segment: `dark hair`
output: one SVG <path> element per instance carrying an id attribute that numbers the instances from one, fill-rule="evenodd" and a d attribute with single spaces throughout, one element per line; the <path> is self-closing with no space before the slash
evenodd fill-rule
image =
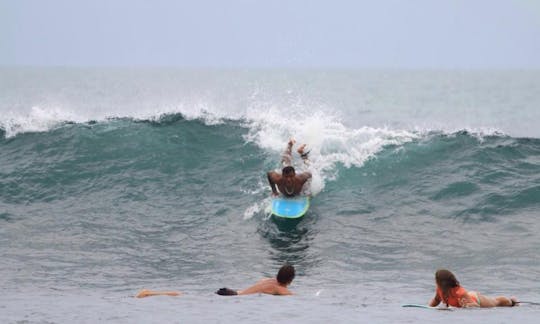
<path id="1" fill-rule="evenodd" d="M 292 282 L 295 276 L 295 270 L 293 266 L 291 265 L 285 264 L 287 265 L 282 266 L 279 271 L 276 277 L 277 281 L 282 284 L 288 284 Z"/>
<path id="2" fill-rule="evenodd" d="M 437 286 L 441 289 L 443 296 L 443 301 L 448 307 L 448 302 L 447 302 L 451 289 L 460 286 L 460 284 L 453 273 L 448 270 L 444 269 L 438 269 L 435 274 L 435 278 Z"/>
<path id="3" fill-rule="evenodd" d="M 293 174 L 295 173 L 295 169 L 291 166 L 287 166 L 282 169 L 282 175 L 286 175 Z"/>
<path id="4" fill-rule="evenodd" d="M 224 296 L 238 295 L 237 291 L 227 288 L 220 288 L 217 292 L 216 290 L 216 294 Z"/>

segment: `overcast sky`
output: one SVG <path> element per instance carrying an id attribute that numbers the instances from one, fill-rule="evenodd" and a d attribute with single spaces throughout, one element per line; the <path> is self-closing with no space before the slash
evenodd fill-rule
<path id="1" fill-rule="evenodd" d="M 370 1 L 260 0 L 202 0 L 184 1 L 162 0 L 90 0 L 86 1 L 66 0 L 0 0 L 0 65 L 142 66 L 223 67 L 292 67 L 416 68 L 540 68 L 540 0 L 376 0 Z"/>

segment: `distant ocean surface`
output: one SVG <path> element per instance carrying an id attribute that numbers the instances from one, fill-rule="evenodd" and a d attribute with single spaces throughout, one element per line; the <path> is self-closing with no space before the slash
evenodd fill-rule
<path id="1" fill-rule="evenodd" d="M 540 303 L 540 71 L 246 70 L 218 70 L 79 68 L 0 68 L 0 300 L 0 323 L 95 323 L 99 322 L 248 323 L 458 323 L 538 323 L 540 306 L 441 312 L 400 307 L 406 303 L 427 303 L 434 294 L 434 271 L 439 268 L 452 269 L 464 287 L 490 296 L 505 295 Z M 313 177 L 310 188 L 314 196 L 310 210 L 300 221 L 282 222 L 269 216 L 270 191 L 265 172 L 279 168 L 280 155 L 290 137 L 309 146 Z M 286 261 L 296 267 L 297 275 L 290 288 L 297 295 L 290 297 L 261 296 L 223 297 L 213 294 L 219 287 L 244 288 L 267 276 L 273 276 Z M 141 288 L 183 291 L 182 297 L 132 298 Z"/>

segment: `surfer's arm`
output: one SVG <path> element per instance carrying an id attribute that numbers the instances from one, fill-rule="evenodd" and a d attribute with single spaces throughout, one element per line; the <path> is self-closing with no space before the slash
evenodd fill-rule
<path id="1" fill-rule="evenodd" d="M 288 143 L 286 148 L 282 155 L 282 158 L 281 163 L 284 165 L 291 165 L 292 161 L 292 148 L 295 142 L 295 140 L 291 138 Z"/>
<path id="2" fill-rule="evenodd" d="M 303 182 L 304 183 L 311 178 L 312 178 L 312 176 L 311 172 L 303 172 L 300 176 Z"/>
<path id="3" fill-rule="evenodd" d="M 439 305 L 441 301 L 439 296 L 436 292 L 435 295 L 431 300 L 429 304 L 430 307 L 435 307 Z"/>
<path id="4" fill-rule="evenodd" d="M 304 163 L 304 164 L 309 165 L 309 159 L 308 159 L 310 151 L 305 152 L 304 149 L 305 151 L 306 144 L 304 144 L 300 146 L 297 151 L 298 153 L 301 157 Z"/>
<path id="5" fill-rule="evenodd" d="M 181 295 L 181 293 L 176 291 L 153 291 L 145 289 L 142 290 L 134 297 L 141 298 L 152 296 L 166 295 L 169 296 L 177 296 Z"/>
<path id="6" fill-rule="evenodd" d="M 271 171 L 267 173 L 267 177 L 272 190 L 273 195 L 279 195 L 279 194 L 276 187 L 276 182 L 274 178 L 276 175 L 276 173 Z"/>

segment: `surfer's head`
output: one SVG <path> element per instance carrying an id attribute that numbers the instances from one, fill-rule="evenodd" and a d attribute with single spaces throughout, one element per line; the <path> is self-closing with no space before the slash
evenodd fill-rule
<path id="1" fill-rule="evenodd" d="M 285 188 L 285 192 L 283 193 L 287 196 L 293 196 L 295 192 L 295 171 L 293 167 L 291 166 L 287 166 L 282 169 L 282 184 Z"/>
<path id="2" fill-rule="evenodd" d="M 295 270 L 293 266 L 291 265 L 285 264 L 287 265 L 282 266 L 279 271 L 276 277 L 277 281 L 281 284 L 286 285 L 290 284 L 293 280 L 295 276 Z"/>
<path id="3" fill-rule="evenodd" d="M 436 284 L 442 289 L 448 289 L 453 288 L 459 286 L 459 282 L 456 278 L 454 274 L 448 270 L 444 269 L 440 269 L 436 271 L 435 276 Z"/>
<path id="4" fill-rule="evenodd" d="M 438 269 L 435 274 L 435 280 L 437 285 L 443 294 L 443 300 L 448 306 L 448 298 L 450 294 L 450 290 L 460 285 L 454 274 L 448 270 L 444 269 Z"/>
<path id="5" fill-rule="evenodd" d="M 289 177 L 294 177 L 295 175 L 295 171 L 294 167 L 290 166 L 287 166 L 282 169 L 282 176 Z"/>

